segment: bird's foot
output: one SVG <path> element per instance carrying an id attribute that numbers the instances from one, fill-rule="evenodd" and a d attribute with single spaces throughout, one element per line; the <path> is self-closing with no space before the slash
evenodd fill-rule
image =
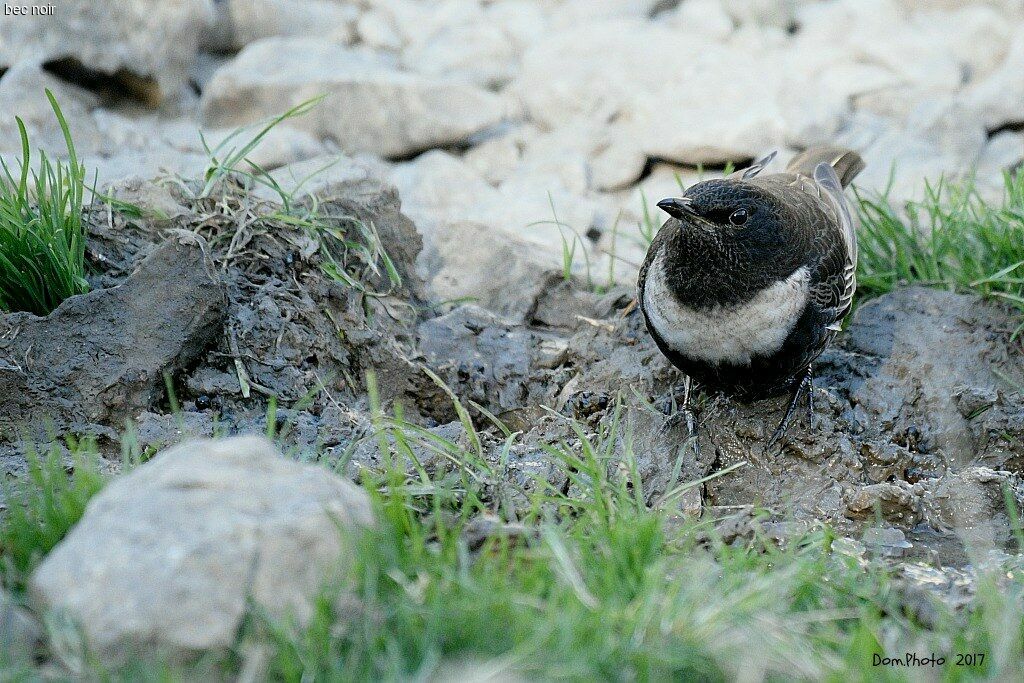
<path id="1" fill-rule="evenodd" d="M 798 403 L 802 395 L 806 392 L 808 399 L 808 424 L 813 429 L 813 418 L 814 414 L 813 399 L 812 372 L 808 369 L 798 384 L 788 405 L 785 413 L 780 423 L 765 445 L 764 449 L 765 453 L 773 450 L 780 442 L 787 432 Z"/>
<path id="2" fill-rule="evenodd" d="M 691 438 L 696 436 L 696 419 L 692 410 L 687 407 L 681 408 L 668 416 L 661 428 L 661 433 L 665 434 L 671 431 L 681 424 L 685 422 L 688 434 Z"/>
<path id="3" fill-rule="evenodd" d="M 697 437 L 697 419 L 690 407 L 690 401 L 692 390 L 692 379 L 687 376 L 684 381 L 683 388 L 682 405 L 671 414 L 661 428 L 661 433 L 666 434 L 678 426 L 681 422 L 685 422 L 687 433 L 686 444 L 691 444 L 695 455 L 699 460 L 700 452 Z M 673 389 L 671 401 L 674 405 L 676 393 Z"/>
<path id="4" fill-rule="evenodd" d="M 685 423 L 687 435 L 680 447 L 680 452 L 688 447 L 691 448 L 695 459 L 700 462 L 701 451 L 698 439 L 697 422 L 694 412 L 690 408 L 686 407 L 678 410 L 668 417 L 660 430 L 661 435 L 666 435 L 676 428 L 682 423 Z"/>

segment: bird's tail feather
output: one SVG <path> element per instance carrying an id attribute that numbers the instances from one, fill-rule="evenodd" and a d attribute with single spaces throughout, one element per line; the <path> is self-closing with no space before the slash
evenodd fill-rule
<path id="1" fill-rule="evenodd" d="M 865 165 L 860 155 L 853 151 L 839 147 L 831 146 L 817 146 L 809 149 L 797 155 L 789 162 L 787 170 L 813 178 L 817 165 L 823 162 L 829 164 L 835 171 L 844 189 L 848 187 L 851 182 L 863 169 Z"/>

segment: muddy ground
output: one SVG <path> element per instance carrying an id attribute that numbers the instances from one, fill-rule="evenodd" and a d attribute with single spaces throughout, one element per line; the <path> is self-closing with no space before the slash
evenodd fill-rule
<path id="1" fill-rule="evenodd" d="M 421 245 L 414 226 L 401 212 L 395 190 L 366 178 L 335 183 L 317 207 L 323 223 L 316 231 L 281 218 L 281 207 L 227 184 L 202 200 L 188 184 L 159 189 L 161 206 L 178 206 L 174 219 L 95 206 L 89 216 L 92 292 L 68 301 L 46 319 L 20 313 L 0 317 L 0 457 L 8 475 L 23 471 L 26 443 L 46 443 L 55 435 L 92 436 L 115 470 L 124 444 L 146 453 L 186 437 L 264 431 L 269 414 L 295 457 L 324 460 L 356 478 L 380 461 L 371 430 L 367 372 L 375 372 L 383 408 L 456 443 L 467 441 L 450 396 L 426 371 L 434 373 L 469 409 L 498 480 L 489 483 L 509 516 L 541 480 L 571 494 L 571 483 L 543 446 L 579 445 L 574 423 L 595 440 L 614 438 L 612 470 L 635 457 L 650 505 L 672 505 L 680 517 L 711 516 L 729 541 L 759 532 L 784 538 L 825 521 L 865 551 L 958 567 L 999 554 L 1011 540 L 1005 497 L 1024 503 L 1024 397 L 1024 355 L 1009 312 L 972 296 L 912 287 L 861 304 L 843 334 L 816 364 L 813 420 L 802 410 L 779 448 L 763 448 L 785 408 L 784 398 L 742 406 L 717 395 L 696 395 L 696 438 L 691 438 L 685 420 L 671 419 L 682 378 L 657 351 L 637 313 L 625 313 L 634 294 L 631 282 L 600 293 L 554 274 L 527 307 L 526 324 L 514 324 L 470 302 L 438 304 L 424 300 L 414 264 Z M 442 476 L 452 463 L 424 451 L 424 464 Z M 955 568 L 921 581 L 959 586 Z M 505 438 L 488 413 L 520 435 L 504 453 Z M 681 484 L 709 477 L 705 483 L 666 497 Z M 394 266 L 391 276 L 377 246 L 384 245 Z M 345 277 L 330 276 L 330 267 L 345 269 Z"/>

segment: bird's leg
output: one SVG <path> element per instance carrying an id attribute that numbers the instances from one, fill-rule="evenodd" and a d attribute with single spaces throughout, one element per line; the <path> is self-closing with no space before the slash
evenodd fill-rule
<path id="1" fill-rule="evenodd" d="M 662 428 L 662 432 L 667 432 L 676 426 L 681 420 L 685 419 L 689 438 L 696 438 L 696 420 L 692 411 L 689 406 L 692 389 L 692 379 L 687 374 L 684 377 L 682 405 L 676 409 L 666 422 Z"/>
<path id="2" fill-rule="evenodd" d="M 682 412 L 686 420 L 687 429 L 689 437 L 695 439 L 696 435 L 696 420 L 692 410 L 689 408 L 692 386 L 692 380 L 690 376 L 686 374 L 684 382 L 684 395 L 683 399 Z"/>
<path id="3" fill-rule="evenodd" d="M 814 430 L 814 418 L 815 414 L 813 392 L 813 370 L 812 366 L 808 366 L 807 372 L 805 380 L 807 384 L 806 388 L 807 394 L 808 418 L 808 430 Z"/>
<path id="4" fill-rule="evenodd" d="M 813 399 L 810 397 L 812 386 L 811 387 L 812 375 L 810 367 L 808 367 L 803 376 L 797 385 L 794 391 L 783 418 L 779 425 L 765 446 L 765 451 L 772 449 L 775 444 L 783 437 L 788 429 L 791 420 L 801 396 L 804 392 L 808 393 L 811 416 L 813 416 Z"/>
<path id="5" fill-rule="evenodd" d="M 697 422 L 694 414 L 690 407 L 690 400 L 692 392 L 692 379 L 685 374 L 684 379 L 682 403 L 665 422 L 661 429 L 662 433 L 666 433 L 672 430 L 680 421 L 685 420 L 687 431 L 687 436 L 681 447 L 691 444 L 695 460 L 700 461 L 701 452 L 697 436 Z"/>

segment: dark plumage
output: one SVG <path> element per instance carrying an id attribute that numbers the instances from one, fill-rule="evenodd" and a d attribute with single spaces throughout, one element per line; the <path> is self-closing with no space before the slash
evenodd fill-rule
<path id="1" fill-rule="evenodd" d="M 808 383 L 810 366 L 836 334 L 851 305 L 854 291 L 857 252 L 855 227 L 842 190 L 864 166 L 858 154 L 833 148 L 814 148 L 796 157 L 782 174 L 760 174 L 774 155 L 727 178 L 696 183 L 681 198 L 664 200 L 658 205 L 671 215 L 653 241 L 639 275 L 639 302 L 649 330 L 660 349 L 679 369 L 709 389 L 748 399 L 765 398 Z"/>

